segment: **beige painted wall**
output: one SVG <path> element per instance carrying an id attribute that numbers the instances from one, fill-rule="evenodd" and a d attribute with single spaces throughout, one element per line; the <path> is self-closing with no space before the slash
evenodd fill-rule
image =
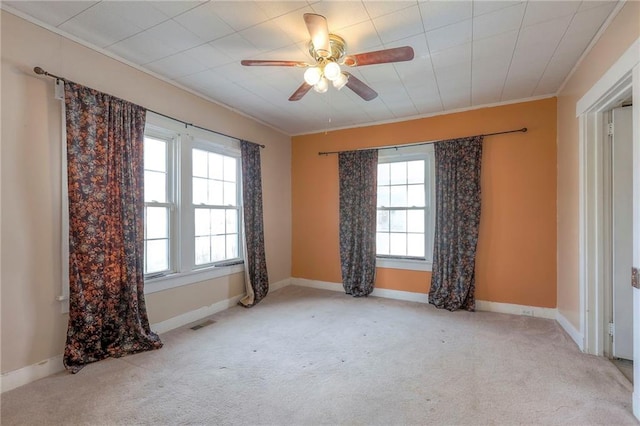
<path id="1" fill-rule="evenodd" d="M 558 295 L 557 300 L 559 312 L 579 330 L 580 326 L 579 249 L 579 135 L 579 122 L 576 116 L 576 103 L 598 80 L 640 35 L 640 2 L 628 0 L 622 9 L 558 95 L 558 139 L 557 144 L 558 178 L 558 221 L 557 225 L 558 247 Z"/>
<path id="2" fill-rule="evenodd" d="M 1 229 L 1 372 L 6 373 L 61 354 L 63 350 L 67 321 L 56 298 L 61 290 L 60 220 L 61 214 L 60 156 L 61 138 L 60 102 L 53 98 L 53 80 L 34 75 L 33 66 L 40 66 L 55 74 L 183 120 L 268 146 L 262 154 L 266 250 L 270 282 L 275 283 L 291 276 L 291 144 L 290 137 L 252 120 L 198 97 L 3 11 L 1 15 L 1 96 L 2 118 L 1 141 L 1 198 L 2 206 Z M 150 322 L 155 323 L 243 293 L 242 273 L 231 276 L 147 295 Z"/>

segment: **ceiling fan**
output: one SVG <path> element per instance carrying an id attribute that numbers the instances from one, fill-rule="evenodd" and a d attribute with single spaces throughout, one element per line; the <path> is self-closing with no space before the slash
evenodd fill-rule
<path id="1" fill-rule="evenodd" d="M 309 45 L 309 52 L 316 63 L 310 63 L 299 61 L 275 60 L 242 60 L 241 64 L 245 66 L 278 66 L 307 68 L 304 74 L 304 83 L 290 96 L 289 101 L 299 101 L 312 87 L 316 92 L 323 93 L 328 90 L 329 82 L 338 90 L 346 86 L 366 101 L 376 98 L 378 94 L 369 86 L 348 72 L 341 70 L 340 66 L 354 67 L 367 65 L 408 61 L 414 59 L 414 52 L 411 46 L 407 46 L 381 50 L 351 55 L 346 55 L 346 42 L 342 37 L 329 33 L 326 17 L 317 14 L 305 13 L 304 19 L 311 38 Z"/>

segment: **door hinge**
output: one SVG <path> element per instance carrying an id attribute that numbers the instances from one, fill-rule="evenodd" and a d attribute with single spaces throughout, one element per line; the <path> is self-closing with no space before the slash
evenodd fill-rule
<path id="1" fill-rule="evenodd" d="M 614 336 L 614 332 L 615 328 L 614 329 L 614 324 L 613 322 L 609 322 L 608 327 L 608 332 L 609 336 L 613 337 Z"/>
<path id="2" fill-rule="evenodd" d="M 614 133 L 614 123 L 608 123 L 607 130 L 609 136 L 612 136 Z"/>

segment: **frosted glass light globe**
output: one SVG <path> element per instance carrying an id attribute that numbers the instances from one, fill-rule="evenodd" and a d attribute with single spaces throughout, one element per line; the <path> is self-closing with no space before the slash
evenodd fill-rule
<path id="1" fill-rule="evenodd" d="M 325 93 L 328 89 L 328 80 L 325 78 L 321 78 L 314 86 L 314 90 L 319 93 Z"/>
<path id="2" fill-rule="evenodd" d="M 313 86 L 314 85 L 319 82 L 322 76 L 322 73 L 320 69 L 316 67 L 311 67 L 306 70 L 304 74 L 304 79 L 306 83 Z"/>
<path id="3" fill-rule="evenodd" d="M 338 90 L 339 90 L 345 86 L 348 80 L 348 76 L 344 73 L 340 73 L 340 75 L 335 79 L 334 79 L 332 83 L 334 87 Z"/>
<path id="4" fill-rule="evenodd" d="M 331 81 L 335 80 L 337 78 L 341 75 L 341 70 L 339 64 L 335 62 L 329 62 L 324 68 L 324 74 L 327 79 Z"/>

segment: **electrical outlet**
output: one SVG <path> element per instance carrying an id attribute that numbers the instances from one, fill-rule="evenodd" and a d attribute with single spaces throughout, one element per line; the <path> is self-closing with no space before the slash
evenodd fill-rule
<path id="1" fill-rule="evenodd" d="M 522 309 L 521 311 L 521 315 L 525 316 L 529 316 L 533 317 L 534 316 L 533 311 L 532 309 Z"/>

